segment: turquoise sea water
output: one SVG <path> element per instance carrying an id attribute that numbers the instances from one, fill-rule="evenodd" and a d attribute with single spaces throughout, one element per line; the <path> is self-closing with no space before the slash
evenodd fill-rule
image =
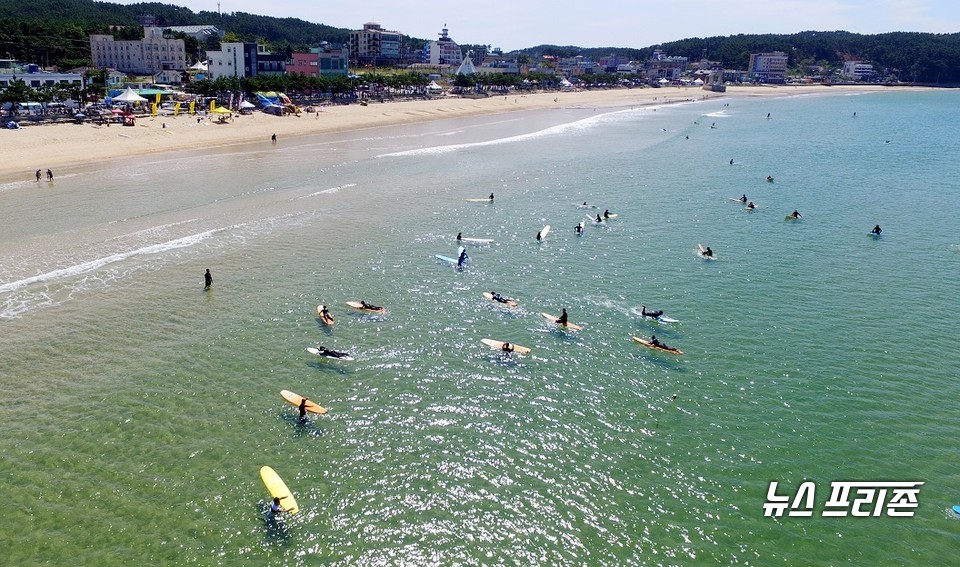
<path id="1" fill-rule="evenodd" d="M 846 94 L 826 96 L 722 99 L 652 108 L 597 109 L 576 107 L 420 125 L 146 158 L 58 173 L 54 184 L 13 181 L 0 186 L 0 455 L 0 498 L 6 507 L 0 540 L 9 564 L 313 564 L 724 565 L 949 564 L 960 549 L 960 519 L 948 509 L 960 500 L 955 444 L 959 432 L 956 333 L 960 235 L 956 124 L 960 92 Z M 832 481 L 924 481 L 914 518 L 820 518 Z M 279 527 L 265 523 L 260 509 L 267 496 L 257 471 L 271 465 L 294 491 L 302 512 Z M 817 484 L 815 517 L 763 517 L 770 480 L 785 494 L 807 479 Z M 468 249 L 472 261 L 462 273 L 436 262 L 434 254 L 455 255 L 457 232 L 496 242 Z M 302 425 L 278 394 L 284 388 L 310 397 L 331 411 Z M 324 363 L 303 351 L 318 342 L 354 354 L 354 363 Z M 531 356 L 501 356 L 479 342 L 485 336 L 531 347 Z M 685 352 L 679 358 L 645 349 L 629 337 L 653 335 Z M 572 226 L 606 207 L 620 217 L 575 237 Z M 559 332 L 537 314 L 565 309 L 583 331 Z M 359 314 L 344 304 L 361 298 L 390 308 L 384 317 Z M 639 319 L 641 303 L 681 320 L 668 326 Z M 481 296 L 492 289 L 519 300 L 520 309 L 502 310 Z M 325 330 L 315 316 L 317 303 L 329 304 L 338 323 Z M 698 242 L 712 247 L 719 260 L 707 263 L 694 254 Z M 760 207 L 751 213 L 728 199 L 745 194 Z M 201 291 L 204 268 L 214 273 L 213 290 Z M 542 244 L 533 237 L 547 223 L 554 229 Z M 465 202 L 493 192 L 494 204 Z M 885 231 L 878 240 L 866 234 L 876 223 Z M 795 208 L 803 220 L 783 220 Z"/>

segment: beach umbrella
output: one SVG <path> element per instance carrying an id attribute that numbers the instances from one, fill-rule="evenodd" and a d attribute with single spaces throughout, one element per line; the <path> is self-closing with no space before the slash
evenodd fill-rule
<path id="1" fill-rule="evenodd" d="M 222 107 L 216 107 L 211 110 L 211 112 L 219 114 L 231 114 L 231 112 L 229 109 Z"/>

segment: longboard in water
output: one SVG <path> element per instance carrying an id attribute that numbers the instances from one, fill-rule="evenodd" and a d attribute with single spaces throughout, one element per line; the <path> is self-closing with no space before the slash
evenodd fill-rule
<path id="1" fill-rule="evenodd" d="M 796 217 L 792 215 L 788 215 L 783 218 L 787 221 L 790 221 L 801 220 L 803 216 L 798 216 Z"/>
<path id="2" fill-rule="evenodd" d="M 489 244 L 494 242 L 494 239 L 478 238 L 461 238 L 461 242 L 469 244 L 480 245 Z"/>
<path id="3" fill-rule="evenodd" d="M 438 254 L 437 255 L 436 253 L 435 258 L 443 262 L 445 262 L 451 264 L 457 264 L 457 260 L 453 258 L 446 256 Z"/>
<path id="4" fill-rule="evenodd" d="M 489 292 L 483 292 L 483 296 L 487 299 L 492 301 L 497 304 L 506 306 L 511 307 L 518 307 L 518 302 L 511 299 L 503 298 L 507 301 L 498 301 L 494 299 L 493 293 Z"/>
<path id="5" fill-rule="evenodd" d="M 952 506 L 952 511 L 956 514 L 960 515 L 960 505 L 956 505 Z"/>
<path id="6" fill-rule="evenodd" d="M 542 312 L 541 315 L 543 317 L 548 321 L 552 323 L 557 324 L 558 317 L 548 313 Z M 564 325 L 559 325 L 563 328 L 568 329 L 574 331 L 578 331 L 582 329 L 582 327 L 572 323 L 568 322 Z"/>
<path id="7" fill-rule="evenodd" d="M 504 352 L 515 352 L 519 354 L 529 354 L 532 349 L 511 343 L 512 350 L 507 351 L 503 351 L 504 342 L 495 340 L 493 339 L 485 338 L 480 341 L 494 349 Z"/>
<path id="8" fill-rule="evenodd" d="M 304 398 L 300 395 L 288 390 L 281 390 L 280 394 L 284 400 L 293 405 L 298 407 Z M 313 401 L 307 400 L 305 407 L 305 410 L 309 413 L 321 415 L 328 413 L 328 410 L 320 406 Z"/>
<path id="9" fill-rule="evenodd" d="M 376 309 L 370 309 L 363 306 L 360 302 L 353 301 L 349 301 L 345 303 L 352 308 L 367 312 L 374 313 L 386 313 L 386 307 L 379 307 Z"/>
<path id="10" fill-rule="evenodd" d="M 305 350 L 311 354 L 323 358 L 335 360 L 353 361 L 354 359 L 349 355 L 345 353 L 342 353 L 342 356 L 336 356 L 331 354 L 323 353 L 318 349 L 314 347 L 307 347 Z"/>
<path id="11" fill-rule="evenodd" d="M 326 316 L 322 313 L 325 306 L 321 304 L 317 306 L 317 314 L 320 319 L 324 325 L 329 326 L 333 326 L 335 322 L 332 316 Z"/>
<path id="12" fill-rule="evenodd" d="M 673 323 L 679 323 L 679 320 L 663 315 L 658 317 L 654 317 L 647 315 L 640 315 L 646 319 L 668 324 Z"/>
<path id="13" fill-rule="evenodd" d="M 683 353 L 681 350 L 673 348 L 660 346 L 661 345 L 655 345 L 649 341 L 634 336 L 632 337 L 633 341 L 652 349 L 676 355 L 682 355 Z"/>
<path id="14" fill-rule="evenodd" d="M 271 497 L 280 499 L 280 505 L 285 509 L 287 513 L 296 514 L 299 510 L 297 503 L 292 493 L 276 472 L 270 466 L 263 466 L 260 470 L 260 476 Z"/>
<path id="15" fill-rule="evenodd" d="M 494 199 L 486 198 L 469 198 L 465 200 L 468 202 L 477 203 L 492 203 Z"/>

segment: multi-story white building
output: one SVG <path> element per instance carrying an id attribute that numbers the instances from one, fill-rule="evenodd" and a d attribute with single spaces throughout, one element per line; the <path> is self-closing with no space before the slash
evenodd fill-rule
<path id="1" fill-rule="evenodd" d="M 786 76 L 788 57 L 784 52 L 777 51 L 770 53 L 755 53 L 750 55 L 748 71 L 756 81 L 767 83 L 776 83 L 781 84 L 786 82 Z"/>
<path id="2" fill-rule="evenodd" d="M 846 61 L 843 68 L 841 75 L 847 78 L 857 80 L 862 80 L 871 78 L 875 74 L 872 64 L 863 63 L 862 61 Z"/>
<path id="3" fill-rule="evenodd" d="M 424 49 L 423 63 L 434 65 L 446 65 L 459 66 L 463 59 L 462 49 L 448 36 L 448 30 L 445 26 L 441 32 L 438 40 L 435 40 L 427 44 Z"/>
<path id="4" fill-rule="evenodd" d="M 366 23 L 362 30 L 354 30 L 349 33 L 349 52 L 351 60 L 355 61 L 360 65 L 368 63 L 387 63 L 396 62 L 400 60 L 402 34 L 400 32 L 384 30 L 378 23 Z"/>
<path id="5" fill-rule="evenodd" d="M 145 27 L 143 40 L 116 40 L 109 34 L 90 34 L 91 55 L 94 68 L 114 68 L 123 72 L 143 74 L 153 74 L 166 69 L 183 71 L 186 66 L 186 55 L 184 41 L 180 39 L 164 38 L 162 27 Z"/>

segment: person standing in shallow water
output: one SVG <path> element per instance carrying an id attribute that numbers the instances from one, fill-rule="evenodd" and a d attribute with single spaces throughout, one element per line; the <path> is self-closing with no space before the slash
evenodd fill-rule
<path id="1" fill-rule="evenodd" d="M 38 182 L 40 181 L 42 176 L 41 174 L 41 170 L 39 169 L 38 169 L 35 174 L 36 176 L 36 181 Z"/>
<path id="2" fill-rule="evenodd" d="M 46 170 L 47 181 L 51 182 L 54 180 L 54 176 L 50 168 Z"/>
<path id="3" fill-rule="evenodd" d="M 204 275 L 204 279 L 205 285 L 204 289 L 209 289 L 212 285 L 212 277 L 211 273 L 209 269 L 206 269 L 206 271 Z"/>
<path id="4" fill-rule="evenodd" d="M 271 140 L 273 144 L 276 144 L 277 140 L 277 137 L 275 133 L 271 135 Z"/>

